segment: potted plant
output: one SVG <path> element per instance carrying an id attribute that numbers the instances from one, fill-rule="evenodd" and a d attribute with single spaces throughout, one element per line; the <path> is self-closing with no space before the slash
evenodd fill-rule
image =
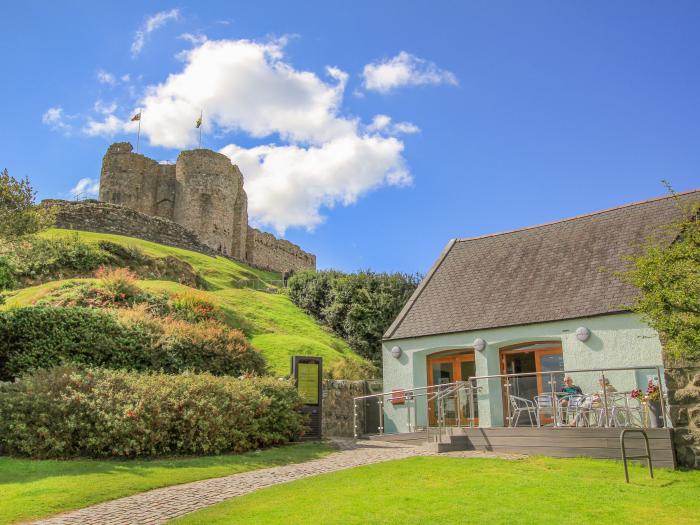
<path id="1" fill-rule="evenodd" d="M 661 404 L 661 393 L 658 383 L 650 378 L 645 392 L 638 388 L 633 389 L 631 393 L 631 397 L 639 400 L 644 405 L 644 423 L 648 421 L 648 425 L 642 425 L 651 428 L 659 428 L 663 426 Z"/>

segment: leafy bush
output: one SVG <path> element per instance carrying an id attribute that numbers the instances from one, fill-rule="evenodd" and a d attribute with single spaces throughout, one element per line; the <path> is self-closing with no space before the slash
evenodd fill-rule
<path id="1" fill-rule="evenodd" d="M 14 269 L 14 274 L 17 279 L 29 282 L 63 278 L 67 276 L 88 274 L 101 266 L 109 264 L 112 260 L 112 256 L 94 245 L 81 241 L 77 233 L 61 239 L 47 239 L 35 237 L 14 244 L 11 251 L 7 255 Z"/>
<path id="2" fill-rule="evenodd" d="M 70 363 L 117 369 L 143 370 L 162 370 L 169 373 L 179 373 L 187 370 L 207 372 L 223 375 L 238 375 L 246 373 L 264 374 L 266 370 L 263 356 L 250 346 L 241 332 L 229 329 L 220 323 L 211 321 L 193 324 L 167 318 L 163 319 L 151 316 L 144 306 L 137 309 L 119 310 L 115 313 L 91 308 L 67 307 L 37 307 L 16 309 L 0 313 L 0 380 L 9 380 L 29 371 Z"/>
<path id="3" fill-rule="evenodd" d="M 303 432 L 304 422 L 298 411 L 300 400 L 292 383 L 270 378 L 252 378 L 240 379 L 217 377 L 207 374 L 187 374 L 172 376 L 157 373 L 147 374 L 99 369 L 55 368 L 26 377 L 14 383 L 0 384 L 0 444 L 6 453 L 42 458 L 91 457 L 128 457 L 185 454 L 214 454 L 245 451 L 286 442 Z"/>
<path id="4" fill-rule="evenodd" d="M 153 317 L 145 311 L 135 309 L 118 313 L 123 324 L 153 334 L 153 340 L 149 357 L 149 369 L 177 373 L 185 370 L 197 372 L 209 372 L 216 375 L 238 375 L 244 373 L 263 374 L 267 373 L 265 361 L 261 354 L 251 347 L 243 333 L 214 320 L 205 320 L 195 324 L 178 319 Z"/>
<path id="5" fill-rule="evenodd" d="M 695 206 L 688 209 L 683 209 L 684 219 L 673 227 L 678 236 L 674 242 L 667 245 L 660 245 L 652 240 L 642 255 L 632 260 L 631 268 L 621 277 L 641 291 L 631 308 L 660 333 L 664 346 L 665 353 L 670 360 L 696 362 L 700 360 L 700 206 Z"/>
<path id="6" fill-rule="evenodd" d="M 12 242 L 25 236 L 36 233 L 50 226 L 54 221 L 54 215 L 53 210 L 35 205 L 35 198 L 36 194 L 28 178 L 16 179 L 9 175 L 8 169 L 3 169 L 0 173 L 0 245 L 6 242 Z"/>
<path id="7" fill-rule="evenodd" d="M 125 246 L 121 244 L 106 240 L 99 240 L 96 245 L 102 250 L 113 255 L 116 260 L 127 265 L 144 265 L 150 262 L 151 258 L 144 254 L 142 250 L 135 246 Z"/>
<path id="8" fill-rule="evenodd" d="M 173 314 L 177 317 L 186 321 L 193 322 L 198 322 L 208 320 L 220 319 L 220 309 L 207 298 L 205 294 L 187 291 L 182 293 L 176 294 L 171 297 L 169 302 L 169 306 Z"/>
<path id="9" fill-rule="evenodd" d="M 116 302 L 130 302 L 142 292 L 136 283 L 138 278 L 132 271 L 127 268 L 112 268 L 100 267 L 94 275 L 98 278 L 102 287 L 112 298 Z"/>
<path id="10" fill-rule="evenodd" d="M 14 276 L 15 271 L 13 266 L 7 257 L 0 256 L 0 291 L 14 288 L 16 284 L 16 280 Z"/>
<path id="11" fill-rule="evenodd" d="M 149 313 L 161 315 L 165 315 L 170 312 L 167 293 L 154 293 L 140 289 L 129 296 L 117 294 L 102 287 L 89 282 L 83 282 L 69 281 L 56 288 L 47 292 L 34 303 L 38 306 L 70 307 L 111 308 L 129 308 L 138 305 L 146 305 Z"/>
<path id="12" fill-rule="evenodd" d="M 15 309 L 0 313 L 0 380 L 12 379 L 28 371 L 41 368 L 47 368 L 67 362 L 79 363 L 87 365 L 142 370 L 148 367 L 148 352 L 152 345 L 150 334 L 136 327 L 125 328 L 110 314 L 101 310 L 85 308 L 64 308 L 36 307 Z"/>
<path id="13" fill-rule="evenodd" d="M 371 363 L 344 358 L 338 360 L 329 367 L 328 372 L 331 378 L 335 379 L 356 380 L 362 380 L 380 377 L 381 373 L 375 365 Z"/>
<path id="14" fill-rule="evenodd" d="M 403 307 L 417 286 L 421 278 L 417 275 L 376 273 L 369 271 L 350 274 L 332 271 L 328 272 L 301 272 L 292 276 L 289 281 L 289 296 L 294 303 L 346 340 L 357 353 L 372 360 L 376 364 L 381 364 L 381 339 L 383 334 Z"/>

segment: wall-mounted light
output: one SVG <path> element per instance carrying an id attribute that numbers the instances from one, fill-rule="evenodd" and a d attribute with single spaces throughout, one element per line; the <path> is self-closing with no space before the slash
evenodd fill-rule
<path id="1" fill-rule="evenodd" d="M 402 353 L 402 349 L 398 346 L 393 346 L 390 351 L 392 356 L 393 357 L 398 359 L 401 355 Z"/>
<path id="2" fill-rule="evenodd" d="M 486 346 L 487 345 L 485 340 L 481 338 L 476 338 L 473 343 L 473 346 L 475 350 L 479 352 L 483 352 L 485 350 Z"/>
<path id="3" fill-rule="evenodd" d="M 591 335 L 591 331 L 586 327 L 581 327 L 577 328 L 575 333 L 576 337 L 579 341 L 585 342 L 589 339 Z"/>

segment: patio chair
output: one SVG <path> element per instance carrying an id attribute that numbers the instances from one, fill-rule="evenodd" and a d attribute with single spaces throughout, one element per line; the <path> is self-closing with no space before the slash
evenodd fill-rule
<path id="1" fill-rule="evenodd" d="M 581 410 L 581 405 L 586 396 L 583 395 L 568 394 L 564 395 L 560 395 L 558 399 L 560 418 L 560 423 L 564 425 L 576 424 L 577 417 Z"/>
<path id="2" fill-rule="evenodd" d="M 612 426 L 619 427 L 641 427 L 643 420 L 643 409 L 641 405 L 637 400 L 629 399 L 626 393 L 615 393 L 609 403 L 610 421 Z"/>
<path id="3" fill-rule="evenodd" d="M 527 414 L 531 426 L 539 427 L 540 425 L 538 414 L 538 409 L 533 401 L 513 395 L 509 395 L 509 400 L 511 408 L 511 426 L 517 426 L 520 418 L 523 413 Z"/>
<path id="4" fill-rule="evenodd" d="M 567 419 L 573 415 L 572 426 L 587 427 L 591 426 L 591 416 L 593 416 L 595 425 L 598 425 L 598 413 L 597 409 L 592 408 L 594 401 L 594 396 L 589 394 L 590 395 L 575 395 L 570 397 L 566 412 Z"/>
<path id="5" fill-rule="evenodd" d="M 558 414 L 555 413 L 559 408 L 559 403 L 557 398 L 555 397 L 553 402 L 551 394 L 545 394 L 541 395 L 538 395 L 533 398 L 537 409 L 538 418 L 541 424 L 543 414 L 546 417 L 551 416 L 554 426 L 558 426 Z"/>

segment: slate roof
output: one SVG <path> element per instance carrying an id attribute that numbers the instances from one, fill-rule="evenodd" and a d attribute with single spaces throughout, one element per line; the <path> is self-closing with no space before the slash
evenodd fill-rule
<path id="1" fill-rule="evenodd" d="M 428 274 L 384 336 L 385 340 L 407 338 L 576 318 L 625 311 L 624 305 L 634 300 L 637 290 L 614 277 L 613 273 L 625 268 L 625 257 L 639 252 L 642 245 L 651 239 L 660 243 L 669 243 L 678 233 L 667 226 L 681 219 L 680 203 L 700 202 L 700 189 L 684 193 L 636 203 L 555 222 L 508 232 L 450 241 Z"/>

